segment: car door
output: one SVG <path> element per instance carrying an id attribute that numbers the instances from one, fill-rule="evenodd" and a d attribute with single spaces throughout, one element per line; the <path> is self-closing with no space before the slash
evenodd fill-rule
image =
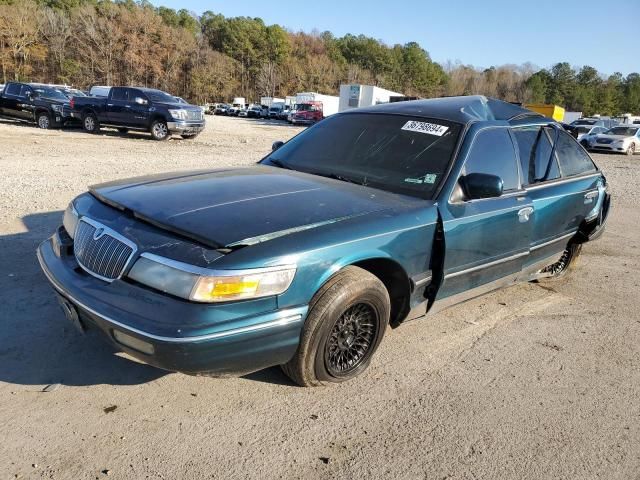
<path id="1" fill-rule="evenodd" d="M 20 96 L 22 84 L 16 83 L 8 83 L 5 88 L 3 96 L 3 100 L 2 105 L 3 105 L 2 112 L 5 115 L 14 118 L 20 118 L 21 106 L 19 109 L 18 104 L 22 102 L 20 102 Z"/>
<path id="2" fill-rule="evenodd" d="M 129 97 L 129 106 L 127 116 L 127 125 L 137 128 L 147 128 L 149 122 L 150 104 L 148 97 L 140 90 L 136 89 L 130 89 Z"/>
<path id="3" fill-rule="evenodd" d="M 22 84 L 21 89 L 20 96 L 18 100 L 19 114 L 20 118 L 24 120 L 31 121 L 35 120 L 35 102 L 37 94 L 34 91 L 32 87 L 26 84 Z"/>
<path id="4" fill-rule="evenodd" d="M 106 111 L 107 123 L 115 125 L 121 125 L 126 124 L 126 120 L 129 115 L 129 111 L 130 107 L 129 102 L 129 93 L 130 89 L 125 87 L 113 87 L 110 92 L 110 97 L 107 98 Z"/>
<path id="5" fill-rule="evenodd" d="M 595 206 L 598 196 L 598 177 L 590 174 L 596 173 L 595 166 L 586 152 L 573 137 L 557 127 L 550 125 L 536 125 L 514 128 L 513 132 L 519 149 L 524 182 L 527 193 L 533 204 L 535 213 L 532 218 L 530 248 L 530 252 L 523 267 L 526 271 L 534 271 L 545 266 L 564 250 L 570 238 L 575 234 L 589 212 Z"/>
<path id="6" fill-rule="evenodd" d="M 521 185 L 519 168 L 513 140 L 508 127 L 490 127 L 479 131 L 472 140 L 460 177 L 448 202 L 441 207 L 445 242 L 444 277 L 436 298 L 442 306 L 463 300 L 515 281 L 520 272 L 524 260 L 528 254 L 530 239 L 530 220 L 533 215 L 533 207 Z M 502 195 L 498 197 L 473 200 L 466 198 L 462 184 L 462 177 L 472 173 L 480 173 L 499 176 L 505 185 Z"/>

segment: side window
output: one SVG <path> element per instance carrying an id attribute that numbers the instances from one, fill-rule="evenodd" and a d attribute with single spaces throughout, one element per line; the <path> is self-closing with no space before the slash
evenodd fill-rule
<path id="1" fill-rule="evenodd" d="M 518 145 L 521 167 L 525 185 L 530 185 L 544 181 L 556 179 L 560 177 L 558 166 L 556 159 L 551 157 L 553 145 L 552 141 L 555 135 L 553 129 L 547 127 L 533 126 L 512 129 Z"/>
<path id="2" fill-rule="evenodd" d="M 560 132 L 556 149 L 557 158 L 559 162 L 563 177 L 571 176 L 589 172 L 595 172 L 596 168 L 593 162 L 587 153 L 576 143 L 574 139 L 564 132 Z"/>
<path id="3" fill-rule="evenodd" d="M 503 181 L 504 191 L 515 190 L 519 189 L 519 177 L 515 154 L 514 146 L 508 131 L 506 128 L 492 128 L 478 133 L 474 140 L 463 170 L 463 175 L 474 173 L 481 173 L 499 176 Z"/>
<path id="4" fill-rule="evenodd" d="M 128 89 L 124 88 L 113 88 L 112 99 L 112 100 L 119 101 L 127 101 L 128 99 Z"/>
<path id="5" fill-rule="evenodd" d="M 6 90 L 6 94 L 14 96 L 19 96 L 20 94 L 21 89 L 21 85 L 19 84 L 12 83 L 7 86 Z"/>
<path id="6" fill-rule="evenodd" d="M 26 85 L 22 85 L 21 91 L 20 94 L 21 97 L 26 98 L 29 94 L 33 92 L 33 90 L 30 86 Z"/>

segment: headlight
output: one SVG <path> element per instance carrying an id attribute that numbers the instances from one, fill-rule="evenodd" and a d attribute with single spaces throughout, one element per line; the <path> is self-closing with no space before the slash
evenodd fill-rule
<path id="1" fill-rule="evenodd" d="M 175 119 L 186 120 L 187 118 L 187 113 L 185 110 L 181 109 L 170 109 L 168 110 L 171 116 Z"/>
<path id="2" fill-rule="evenodd" d="M 62 113 L 63 109 L 63 107 L 64 106 L 55 104 L 51 106 L 52 110 L 56 113 Z"/>
<path id="3" fill-rule="evenodd" d="M 63 225 L 65 229 L 71 238 L 73 238 L 75 233 L 76 227 L 78 223 L 79 219 L 79 215 L 74 206 L 71 201 L 64 213 L 63 218 Z"/>
<path id="4" fill-rule="evenodd" d="M 193 301 L 210 303 L 263 297 L 281 294 L 288 289 L 294 277 L 296 270 L 295 266 L 290 265 L 267 268 L 261 268 L 238 271 L 230 270 L 216 271 L 197 267 L 151 254 L 144 253 L 135 263 L 127 276 L 140 283 L 170 294 Z"/>

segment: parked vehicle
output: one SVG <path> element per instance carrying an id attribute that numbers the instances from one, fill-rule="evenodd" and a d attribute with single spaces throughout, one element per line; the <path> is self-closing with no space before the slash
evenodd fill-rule
<path id="1" fill-rule="evenodd" d="M 109 94 L 109 92 L 112 87 L 108 86 L 92 86 L 89 92 L 89 96 L 107 97 Z"/>
<path id="2" fill-rule="evenodd" d="M 344 84 L 340 86 L 339 103 L 338 111 L 341 112 L 354 108 L 366 107 L 390 102 L 391 97 L 402 96 L 402 93 L 393 92 L 376 86 L 353 84 Z"/>
<path id="3" fill-rule="evenodd" d="M 338 112 L 340 98 L 335 96 L 324 95 L 313 92 L 306 92 L 297 94 L 296 112 L 290 116 L 291 124 L 312 124 Z"/>
<path id="4" fill-rule="evenodd" d="M 238 116 L 240 117 L 244 117 L 244 118 L 248 117 L 248 110 L 244 108 L 242 108 L 238 110 Z"/>
<path id="5" fill-rule="evenodd" d="M 228 109 L 231 107 L 227 104 L 218 104 L 215 106 L 214 113 L 216 115 L 227 115 Z"/>
<path id="6" fill-rule="evenodd" d="M 612 128 L 620 123 L 617 120 L 609 118 L 605 119 L 598 117 L 589 117 L 576 120 L 571 123 L 571 126 L 578 127 L 603 127 L 606 129 Z"/>
<path id="7" fill-rule="evenodd" d="M 284 108 L 284 103 L 273 103 L 269 109 L 269 118 L 272 119 L 278 119 L 280 116 Z"/>
<path id="8" fill-rule="evenodd" d="M 597 135 L 606 132 L 608 129 L 603 126 L 583 125 L 576 126 L 572 125 L 568 125 L 566 128 L 579 142 L 584 148 L 589 148 L 589 142 Z"/>
<path id="9" fill-rule="evenodd" d="M 260 118 L 262 115 L 262 107 L 258 105 L 252 105 L 247 111 L 247 116 L 251 118 Z"/>
<path id="10" fill-rule="evenodd" d="M 640 151 L 640 126 L 630 125 L 618 125 L 606 131 L 605 133 L 599 134 L 594 137 L 590 138 L 588 147 L 592 150 L 597 151 L 603 151 L 625 153 L 630 156 Z"/>
<path id="11" fill-rule="evenodd" d="M 568 274 L 585 243 L 602 235 L 611 202 L 606 179 L 583 148 L 555 122 L 512 104 L 474 95 L 391 104 L 337 114 L 302 132 L 286 143 L 274 142 L 273 151 L 254 167 L 176 173 L 117 181 L 95 186 L 69 203 L 60 228 L 37 248 L 39 260 L 69 319 L 81 329 L 97 327 L 114 346 L 149 364 L 169 370 L 216 375 L 241 374 L 279 364 L 297 384 L 309 386 L 349 380 L 366 370 L 390 322 L 393 327 L 495 289 L 522 281 L 558 281 Z"/>
<path id="12" fill-rule="evenodd" d="M 0 95 L 0 116 L 17 120 L 36 124 L 39 128 L 46 129 L 54 127 L 60 127 L 71 120 L 65 107 L 69 105 L 69 99 L 59 90 L 46 85 L 15 82 L 8 82 Z"/>
<path id="13" fill-rule="evenodd" d="M 132 130 L 149 131 L 155 140 L 164 140 L 177 133 L 186 139 L 194 138 L 204 129 L 205 123 L 202 107 L 177 102 L 175 97 L 159 90 L 137 87 L 112 87 L 107 97 L 74 97 L 71 102 L 72 113 L 74 117 L 81 120 L 85 131 L 96 134 L 102 126 L 114 127 L 123 133 Z"/>

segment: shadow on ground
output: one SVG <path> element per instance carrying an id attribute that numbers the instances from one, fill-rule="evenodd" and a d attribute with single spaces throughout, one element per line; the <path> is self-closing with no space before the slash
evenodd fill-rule
<path id="1" fill-rule="evenodd" d="M 2 308 L 0 315 L 0 381 L 10 383 L 26 385 L 38 385 L 56 383 L 67 385 L 90 385 L 99 384 L 132 385 L 148 382 L 163 376 L 166 372 L 116 356 L 113 348 L 97 335 L 90 333 L 83 336 L 66 320 L 47 281 L 40 270 L 35 253 L 37 245 L 51 234 L 61 222 L 62 211 L 26 215 L 22 219 L 26 232 L 0 236 L 1 267 L 0 272 L 0 304 Z"/>
<path id="2" fill-rule="evenodd" d="M 2 308 L 0 315 L 0 382 L 24 385 L 44 385 L 56 383 L 72 386 L 81 386 L 101 384 L 124 385 L 135 385 L 155 380 L 169 373 L 119 356 L 114 348 L 104 340 L 97 330 L 90 330 L 84 335 L 77 331 L 64 316 L 53 291 L 40 269 L 35 252 L 38 244 L 52 234 L 60 224 L 63 212 L 55 211 L 28 215 L 22 218 L 25 232 L 0 236 L 0 304 Z M 243 376 L 248 380 L 270 384 L 293 385 L 278 366 Z"/>

